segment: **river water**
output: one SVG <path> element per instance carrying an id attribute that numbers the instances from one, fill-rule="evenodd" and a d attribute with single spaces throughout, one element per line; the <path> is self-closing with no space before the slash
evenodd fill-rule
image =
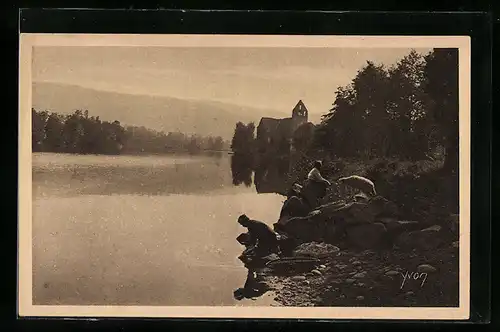
<path id="1" fill-rule="evenodd" d="M 272 295 L 266 295 L 256 300 L 235 300 L 233 292 L 244 285 L 247 273 L 241 262 L 237 259 L 243 248 L 235 239 L 244 230 L 235 220 L 243 212 L 252 218 L 264 221 L 270 225 L 277 220 L 283 197 L 273 193 L 259 194 L 251 181 L 240 181 L 232 176 L 230 156 L 208 157 L 173 156 L 106 156 L 33 153 L 33 304 L 88 305 L 147 305 L 182 306 L 271 305 Z"/>

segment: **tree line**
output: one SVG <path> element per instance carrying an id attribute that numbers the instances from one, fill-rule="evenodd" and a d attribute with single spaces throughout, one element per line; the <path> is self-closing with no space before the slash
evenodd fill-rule
<path id="1" fill-rule="evenodd" d="M 138 126 L 122 126 L 119 121 L 102 121 L 99 117 L 89 116 L 88 111 L 76 110 L 73 114 L 64 115 L 53 112 L 32 110 L 32 146 L 33 152 L 55 152 L 89 154 L 124 154 L 147 153 L 171 153 L 182 152 L 193 154 L 222 151 L 228 148 L 228 144 L 221 136 L 211 137 L 204 137 L 197 135 L 189 135 L 177 132 L 166 133 Z"/>
<path id="2" fill-rule="evenodd" d="M 350 84 L 337 88 L 335 101 L 331 110 L 322 117 L 322 121 L 315 130 L 313 147 L 325 149 L 340 157 L 356 157 L 367 158 L 394 157 L 406 160 L 417 160 L 428 159 L 439 145 L 445 148 L 445 169 L 454 171 L 458 166 L 458 49 L 435 49 L 426 55 L 422 55 L 413 50 L 392 67 L 377 65 L 369 61 L 358 72 Z"/>
<path id="3" fill-rule="evenodd" d="M 458 50 L 438 48 L 423 56 L 413 50 L 394 65 L 389 67 L 369 61 L 360 69 L 350 83 L 337 89 L 332 107 L 322 118 L 322 122 L 311 130 L 310 125 L 296 131 L 293 138 L 294 146 L 306 153 L 310 151 L 323 151 L 338 158 L 394 158 L 413 161 L 432 158 L 434 152 L 444 147 L 444 170 L 455 172 L 458 167 L 458 140 L 459 136 L 458 121 Z M 231 146 L 235 153 L 240 152 L 252 153 L 255 139 L 254 133 L 255 127 L 253 123 L 246 125 L 240 122 L 236 126 Z"/>

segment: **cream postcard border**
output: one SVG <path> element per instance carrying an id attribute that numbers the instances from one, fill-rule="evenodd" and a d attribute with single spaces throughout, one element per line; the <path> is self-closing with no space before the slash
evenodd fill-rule
<path id="1" fill-rule="evenodd" d="M 19 61 L 20 74 L 19 91 L 19 116 L 18 241 L 18 314 L 22 317 L 149 317 L 180 318 L 288 318 L 315 319 L 412 319 L 441 320 L 446 319 L 461 320 L 469 318 L 470 285 L 470 67 L 470 37 L 466 36 L 316 36 L 262 35 L 127 35 L 100 34 L 20 34 Z M 255 307 L 223 306 L 219 307 L 157 306 L 76 306 L 32 305 L 32 186 L 31 113 L 32 83 L 31 70 L 33 46 L 123 46 L 146 47 L 150 46 L 173 47 L 287 47 L 378 48 L 459 48 L 459 75 L 460 187 L 459 307 L 449 308 L 402 308 L 335 307 L 325 308 Z"/>

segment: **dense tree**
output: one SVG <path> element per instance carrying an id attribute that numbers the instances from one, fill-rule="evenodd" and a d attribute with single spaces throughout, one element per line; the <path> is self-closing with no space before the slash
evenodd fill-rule
<path id="1" fill-rule="evenodd" d="M 298 127 L 293 134 L 292 141 L 294 149 L 299 151 L 303 151 L 308 149 L 311 145 L 314 135 L 314 125 L 311 123 L 305 123 Z"/>
<path id="2" fill-rule="evenodd" d="M 382 157 L 397 157 L 401 159 L 417 160 L 428 158 L 433 149 L 442 144 L 446 145 L 446 154 L 445 169 L 456 170 L 458 154 L 458 63 L 456 50 L 443 50 L 437 49 L 425 56 L 412 51 L 393 66 L 388 68 L 368 62 L 358 72 L 350 84 L 338 88 L 332 109 L 323 116 L 321 124 L 316 128 L 314 136 L 314 147 L 329 151 L 340 157 L 359 157 L 363 158 Z"/>
<path id="3" fill-rule="evenodd" d="M 231 148 L 234 153 L 241 154 L 251 154 L 254 152 L 255 138 L 255 123 L 250 123 L 246 125 L 239 121 L 236 125 L 234 133 L 231 144 Z"/>
<path id="4" fill-rule="evenodd" d="M 228 143 L 220 137 L 202 137 L 195 135 L 189 136 L 182 133 L 164 133 L 142 127 L 131 126 L 124 128 L 119 121 L 101 121 L 99 117 L 90 116 L 88 111 L 77 110 L 73 113 L 65 116 L 45 111 L 39 112 L 32 109 L 32 137 L 33 151 L 38 151 L 92 154 L 148 153 L 188 152 L 192 154 L 202 153 L 206 150 L 215 151 L 221 151 L 227 148 Z"/>
<path id="5" fill-rule="evenodd" d="M 459 146 L 459 125 L 458 121 L 459 117 L 458 84 L 458 49 L 450 49 L 436 48 L 426 58 L 424 89 L 429 95 L 432 101 L 430 110 L 432 114 L 433 119 L 439 127 L 445 142 L 446 151 L 444 169 L 451 172 L 456 172 L 458 168 Z"/>
<path id="6" fill-rule="evenodd" d="M 43 144 L 46 139 L 45 125 L 46 125 L 49 114 L 45 111 L 41 112 L 38 112 L 34 109 L 32 109 L 32 147 L 33 151 L 43 151 Z"/>
<path id="7" fill-rule="evenodd" d="M 64 119 L 59 115 L 55 113 L 50 113 L 47 118 L 47 120 L 44 127 L 45 137 L 43 144 L 44 150 L 49 149 L 55 152 L 59 152 L 64 151 L 65 144 L 63 139 Z"/>

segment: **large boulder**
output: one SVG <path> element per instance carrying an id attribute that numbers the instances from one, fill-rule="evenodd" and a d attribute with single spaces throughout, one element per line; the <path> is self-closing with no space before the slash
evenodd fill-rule
<path id="1" fill-rule="evenodd" d="M 409 250 L 415 249 L 426 250 L 430 250 L 434 249 L 438 247 L 444 242 L 443 238 L 443 234 L 441 231 L 441 226 L 436 225 L 417 231 L 405 232 L 398 236 L 395 242 L 396 246 L 402 249 Z"/>
<path id="2" fill-rule="evenodd" d="M 320 240 L 322 238 L 324 230 L 324 223 L 318 222 L 311 216 L 305 217 L 297 217 L 291 218 L 284 220 L 280 220 L 275 226 L 278 232 L 283 232 L 288 235 L 288 236 L 303 242 Z"/>
<path id="3" fill-rule="evenodd" d="M 318 208 L 321 214 L 323 220 L 333 219 L 334 220 L 342 220 L 346 223 L 352 224 L 367 223 L 371 223 L 375 220 L 376 212 L 370 204 L 359 202 L 353 202 L 346 204 L 339 202 L 335 202 L 330 204 L 326 204 Z"/>
<path id="4" fill-rule="evenodd" d="M 357 247 L 364 249 L 368 249 L 376 247 L 380 245 L 385 238 L 387 230 L 383 223 L 369 223 L 365 224 L 348 227 L 346 230 L 347 239 L 349 242 Z"/>
<path id="5" fill-rule="evenodd" d="M 393 217 L 393 218 L 397 216 L 398 212 L 397 206 L 392 202 L 380 196 L 378 196 L 368 200 L 360 200 L 344 204 L 341 201 L 332 203 L 328 205 L 324 205 L 319 208 L 325 214 L 330 214 L 335 220 L 340 218 L 344 220 L 348 223 L 372 223 L 376 221 L 376 218 Z"/>
<path id="6" fill-rule="evenodd" d="M 369 203 L 373 208 L 377 216 L 382 217 L 397 217 L 399 212 L 398 209 L 397 205 L 393 202 L 381 196 L 377 196 L 372 198 L 369 202 Z"/>
<path id="7" fill-rule="evenodd" d="M 315 209 L 321 211 L 322 214 L 330 215 L 333 214 L 339 210 L 346 206 L 346 202 L 343 200 L 339 200 L 341 201 L 336 201 L 327 203 L 320 206 Z"/>
<path id="8" fill-rule="evenodd" d="M 310 211 L 310 207 L 304 202 L 304 200 L 296 196 L 292 196 L 285 201 L 281 210 L 280 215 L 280 219 L 288 217 L 303 217 L 307 215 Z"/>
<path id="9" fill-rule="evenodd" d="M 306 180 L 301 190 L 301 196 L 305 199 L 307 203 L 312 209 L 317 208 L 320 204 L 321 199 L 326 195 L 327 190 L 327 186 L 322 183 L 317 183 L 312 181 Z"/>
<path id="10" fill-rule="evenodd" d="M 377 210 L 375 209 L 373 205 L 368 203 L 354 202 L 348 210 L 348 219 L 349 219 L 356 223 L 373 223 L 377 214 Z"/>

